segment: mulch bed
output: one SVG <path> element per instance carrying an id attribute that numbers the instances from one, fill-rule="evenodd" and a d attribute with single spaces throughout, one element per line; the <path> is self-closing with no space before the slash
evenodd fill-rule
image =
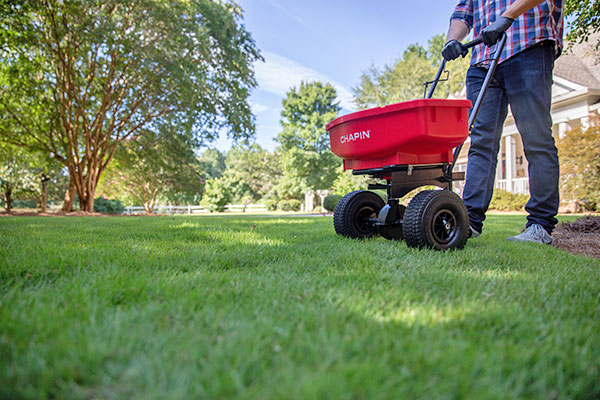
<path id="1" fill-rule="evenodd" d="M 600 216 L 591 216 L 581 218 L 573 222 L 558 224 L 553 233 L 553 246 L 564 250 L 570 253 L 579 254 L 596 258 L 600 258 Z"/>

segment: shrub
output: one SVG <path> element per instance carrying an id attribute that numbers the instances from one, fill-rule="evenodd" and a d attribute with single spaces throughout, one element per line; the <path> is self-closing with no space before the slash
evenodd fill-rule
<path id="1" fill-rule="evenodd" d="M 301 201 L 296 199 L 291 199 L 289 200 L 281 200 L 278 204 L 278 208 L 282 211 L 299 211 L 301 207 Z"/>
<path id="2" fill-rule="evenodd" d="M 291 208 L 288 201 L 286 200 L 280 200 L 278 204 L 278 209 L 282 211 L 291 211 Z"/>
<path id="3" fill-rule="evenodd" d="M 97 212 L 111 214 L 120 214 L 124 212 L 125 208 L 121 201 L 116 199 L 107 199 L 103 197 L 99 197 L 94 200 L 94 211 Z"/>
<path id="4" fill-rule="evenodd" d="M 489 207 L 491 209 L 502 211 L 518 211 L 522 210 L 525 206 L 529 198 L 529 196 L 521 194 L 517 194 L 506 191 L 507 190 L 496 189 L 495 191 Z"/>
<path id="5" fill-rule="evenodd" d="M 323 202 L 323 208 L 328 211 L 333 212 L 338 202 L 341 200 L 342 196 L 341 196 L 337 194 L 331 194 L 327 196 L 326 196 Z"/>
<path id="6" fill-rule="evenodd" d="M 229 204 L 232 198 L 229 182 L 224 178 L 214 178 L 206 181 L 205 192 L 202 200 L 202 204 L 208 207 L 210 212 L 222 212 L 226 210 L 226 205 Z"/>
<path id="7" fill-rule="evenodd" d="M 36 202 L 29 200 L 24 200 L 16 199 L 18 200 L 13 200 L 12 205 L 13 208 L 24 209 L 33 209 L 37 208 L 37 206 Z"/>
<path id="8" fill-rule="evenodd" d="M 268 211 L 276 211 L 277 209 L 277 202 L 273 200 L 267 200 L 263 202 L 266 206 Z"/>

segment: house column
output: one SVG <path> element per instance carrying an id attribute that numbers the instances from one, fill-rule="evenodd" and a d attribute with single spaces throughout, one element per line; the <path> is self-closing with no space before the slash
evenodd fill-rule
<path id="1" fill-rule="evenodd" d="M 513 182 L 515 159 L 512 136 L 505 136 L 505 152 L 506 174 L 506 190 L 512 193 L 513 189 Z"/>
<path id="2" fill-rule="evenodd" d="M 589 117 L 583 117 L 580 119 L 581 127 L 582 131 L 586 131 L 589 127 Z"/>
<path id="3" fill-rule="evenodd" d="M 566 122 L 562 122 L 558 124 L 559 139 L 563 139 L 566 134 L 568 126 Z"/>

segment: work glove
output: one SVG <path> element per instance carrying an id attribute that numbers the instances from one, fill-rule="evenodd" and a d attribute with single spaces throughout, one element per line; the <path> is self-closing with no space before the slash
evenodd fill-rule
<path id="1" fill-rule="evenodd" d="M 514 19 L 506 17 L 500 16 L 496 21 L 492 23 L 482 30 L 481 35 L 486 46 L 490 47 L 496 44 L 504 32 L 511 26 L 514 21 Z"/>
<path id="2" fill-rule="evenodd" d="M 455 59 L 462 55 L 463 59 L 468 53 L 468 50 L 464 49 L 459 41 L 455 40 L 451 40 L 447 42 L 442 51 L 442 56 L 446 61 L 450 61 Z"/>

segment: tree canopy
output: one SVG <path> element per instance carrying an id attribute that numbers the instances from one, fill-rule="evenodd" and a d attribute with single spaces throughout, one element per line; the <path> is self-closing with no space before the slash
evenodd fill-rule
<path id="1" fill-rule="evenodd" d="M 410 45 L 404 52 L 401 58 L 395 62 L 380 69 L 372 66 L 361 74 L 359 86 L 353 88 L 354 100 L 355 104 L 361 109 L 390 104 L 424 97 L 425 88 L 424 83 L 433 80 L 441 61 L 441 51 L 444 45 L 444 35 L 438 35 L 429 40 L 427 49 L 418 44 Z M 446 64 L 446 68 L 449 72 L 448 76 L 449 80 L 438 85 L 433 97 L 442 98 L 457 94 L 464 86 L 465 76 L 468 65 L 468 58 L 460 59 Z"/>
<path id="2" fill-rule="evenodd" d="M 103 194 L 113 197 L 128 198 L 144 206 L 147 213 L 151 213 L 160 195 L 165 198 L 187 195 L 191 197 L 201 193 L 204 181 L 201 175 L 200 164 L 191 145 L 192 138 L 188 135 L 175 130 L 169 125 L 163 125 L 158 131 L 143 130 L 138 134 L 126 139 L 116 152 L 113 163 L 108 167 L 99 187 Z"/>
<path id="3" fill-rule="evenodd" d="M 565 0 L 565 14 L 569 17 L 567 18 L 569 31 L 567 34 L 567 39 L 575 43 L 580 43 L 585 41 L 589 41 L 591 35 L 600 33 L 600 2 L 596 0 Z M 596 50 L 600 50 L 600 39 L 597 39 L 595 46 Z"/>
<path id="4" fill-rule="evenodd" d="M 335 118 L 340 110 L 340 106 L 336 101 L 337 94 L 332 85 L 319 82 L 302 82 L 298 88 L 291 88 L 283 102 L 283 107 L 281 123 L 283 130 L 277 137 L 280 147 L 282 162 L 283 177 L 278 185 L 286 187 L 287 197 L 298 197 L 302 191 L 310 189 L 315 190 L 330 188 L 337 174 L 336 169 L 341 161 L 330 151 L 329 136 L 325 128 L 326 124 Z"/>
<path id="5" fill-rule="evenodd" d="M 560 159 L 561 177 L 561 197 L 565 200 L 577 200 L 582 202 L 588 209 L 595 210 L 600 209 L 600 146 L 599 142 L 600 132 L 600 126 L 594 126 L 584 130 L 580 128 L 568 131 L 566 135 L 558 141 L 558 147 Z"/>
<path id="6" fill-rule="evenodd" d="M 242 24 L 242 11 L 235 2 L 202 0 L 160 2 L 151 0 L 128 2 L 116 0 L 97 1 L 89 0 L 20 0 L 0 3 L 0 113 L 4 116 L 0 121 L 1 136 L 13 143 L 48 152 L 67 167 L 84 211 L 91 211 L 97 184 L 119 145 L 138 130 L 149 128 L 167 116 L 173 128 L 191 132 L 200 143 L 210 141 L 224 130 L 234 139 L 250 137 L 254 131 L 254 122 L 248 101 L 249 92 L 256 84 L 251 64 L 261 56 L 253 40 Z"/>

